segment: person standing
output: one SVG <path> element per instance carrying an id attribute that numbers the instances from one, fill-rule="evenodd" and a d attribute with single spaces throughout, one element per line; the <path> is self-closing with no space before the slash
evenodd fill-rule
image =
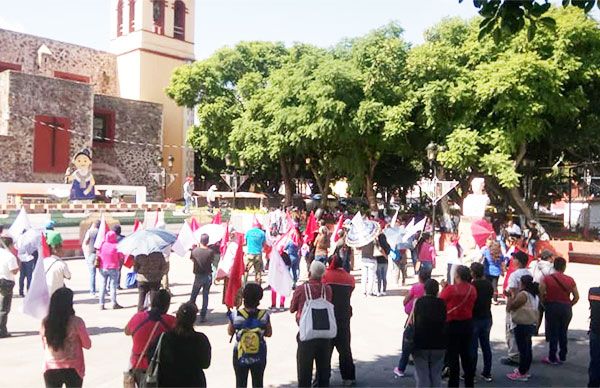
<path id="1" fill-rule="evenodd" d="M 317 236 L 314 243 L 315 245 L 315 260 L 322 262 L 323 264 L 327 264 L 328 254 L 329 249 L 330 245 L 330 240 L 329 231 L 327 226 L 323 225 L 319 228 Z"/>
<path id="2" fill-rule="evenodd" d="M 171 300 L 171 295 L 165 290 L 160 290 L 153 298 L 150 310 L 137 312 L 129 321 L 124 330 L 124 335 L 132 337 L 132 349 L 130 359 L 130 368 L 133 373 L 136 384 L 139 386 L 148 366 L 148 362 L 151 357 L 148 353 L 150 347 L 162 333 L 171 330 L 175 327 L 175 318 L 171 315 L 167 314 Z"/>
<path id="3" fill-rule="evenodd" d="M 306 341 L 301 341 L 298 333 L 297 338 L 298 345 L 297 352 L 297 375 L 299 387 L 311 387 L 313 364 L 316 364 L 317 382 L 317 386 L 321 387 L 325 387 L 329 386 L 331 367 L 331 340 L 319 338 Z M 308 294 L 313 295 L 323 295 L 328 302 L 332 303 L 332 291 L 330 286 L 322 283 L 322 278 L 325 272 L 325 264 L 315 260 L 311 263 L 308 282 L 298 286 L 294 292 L 290 308 L 290 313 L 295 313 L 296 321 L 299 325 L 302 313 Z"/>
<path id="4" fill-rule="evenodd" d="M 361 256 L 362 268 L 361 277 L 361 281 L 363 288 L 363 294 L 366 296 L 371 295 L 375 296 L 374 288 L 376 276 L 377 262 L 374 258 L 374 243 L 373 241 L 368 244 L 360 248 Z"/>
<path id="5" fill-rule="evenodd" d="M 160 350 L 157 355 L 158 359 L 158 387 L 206 387 L 207 385 L 204 369 L 208 368 L 211 363 L 211 345 L 206 335 L 194 330 L 194 325 L 198 311 L 194 303 L 189 302 L 181 305 L 176 314 L 176 321 L 174 329 L 162 334 L 159 341 L 160 345 Z"/>
<path id="6" fill-rule="evenodd" d="M 112 227 L 112 230 L 116 233 L 117 239 L 117 243 L 121 242 L 125 237 L 122 233 L 122 228 L 120 224 L 117 224 Z M 122 262 L 118 272 L 117 284 L 117 288 L 118 290 L 122 290 L 121 283 L 121 272 L 123 264 Z"/>
<path id="7" fill-rule="evenodd" d="M 338 239 L 335 246 L 334 254 L 338 255 L 342 260 L 344 270 L 349 273 L 352 267 L 351 260 L 352 250 L 346 243 L 346 232 L 342 227 L 337 233 Z"/>
<path id="8" fill-rule="evenodd" d="M 419 266 L 419 271 L 423 270 L 427 271 L 431 273 L 436 266 L 436 253 L 431 234 L 427 233 L 423 233 L 420 244 L 418 245 L 417 250 Z"/>
<path id="9" fill-rule="evenodd" d="M 567 337 L 569 325 L 573 315 L 572 308 L 579 300 L 579 293 L 574 278 L 564 274 L 566 267 L 566 261 L 563 257 L 558 257 L 554 260 L 553 267 L 556 272 L 543 277 L 540 283 L 540 298 L 543 302 L 545 306 L 546 316 L 546 334 L 549 344 L 549 352 L 548 356 L 542 359 L 542 363 L 553 365 L 561 364 L 566 362 L 568 338 Z"/>
<path id="10" fill-rule="evenodd" d="M 13 289 L 15 285 L 15 276 L 19 270 L 18 260 L 9 249 L 12 247 L 12 239 L 8 238 L 4 238 L 4 242 L 5 248 L 0 248 L 0 338 L 10 337 L 7 327 L 8 316 L 11 309 L 13 294 Z"/>
<path id="11" fill-rule="evenodd" d="M 520 381 L 524 382 L 528 381 L 530 375 L 529 372 L 532 361 L 532 337 L 534 333 L 537 322 L 538 310 L 538 287 L 533 283 L 533 279 L 531 275 L 523 275 L 520 280 L 520 290 L 516 293 L 511 293 L 507 302 L 507 312 L 510 313 L 512 320 L 515 324 L 514 330 L 514 334 L 519 353 L 519 366 L 511 373 L 507 374 L 507 378 L 514 381 Z"/>
<path id="12" fill-rule="evenodd" d="M 352 315 L 351 296 L 355 286 L 355 278 L 343 269 L 343 261 L 341 257 L 334 255 L 330 265 L 326 271 L 322 281 L 331 287 L 332 293 L 332 302 L 334 306 L 337 328 L 337 336 L 332 340 L 331 347 L 331 351 L 336 348 L 339 355 L 339 365 L 343 386 L 350 386 L 354 384 L 356 380 L 356 375 L 351 346 L 351 339 L 350 322 Z"/>
<path id="13" fill-rule="evenodd" d="M 143 311 L 146 304 L 147 295 L 149 295 L 149 300 L 152 301 L 159 290 L 161 280 L 167 269 L 167 263 L 162 252 L 152 252 L 148 255 L 139 255 L 134 258 L 134 269 L 137 273 L 136 278 L 138 285 L 138 303 L 137 307 L 138 311 Z"/>
<path id="14" fill-rule="evenodd" d="M 446 321 L 447 317 L 446 306 L 443 300 L 437 297 L 439 290 L 439 285 L 437 281 L 433 279 L 429 279 L 424 283 L 425 295 L 418 299 L 414 306 L 414 314 L 413 318 L 414 332 L 414 343 L 413 356 L 415 365 L 416 385 L 418 388 L 441 387 L 441 376 L 444 363 L 444 356 L 446 352 L 447 341 L 446 334 Z"/>
<path id="15" fill-rule="evenodd" d="M 85 365 L 83 349 L 91 349 L 91 341 L 85 323 L 80 317 L 76 316 L 73 307 L 73 291 L 67 288 L 59 288 L 51 297 L 47 316 L 43 319 L 40 333 L 44 348 L 45 357 L 44 368 L 44 379 L 46 387 L 62 387 L 63 383 L 67 387 L 82 387 L 85 370 Z"/>
<path id="16" fill-rule="evenodd" d="M 98 253 L 100 273 L 102 277 L 99 304 L 100 310 L 104 310 L 105 299 L 107 291 L 107 284 L 110 288 L 112 305 L 114 310 L 123 308 L 117 302 L 117 282 L 119 269 L 123 261 L 123 255 L 117 251 L 117 237 L 115 232 L 111 230 L 106 233 L 105 239 L 100 246 Z"/>
<path id="17" fill-rule="evenodd" d="M 208 210 L 211 214 L 212 213 L 216 203 L 216 194 L 217 188 L 215 185 L 211 185 L 207 192 L 206 197 Z"/>
<path id="18" fill-rule="evenodd" d="M 512 260 L 516 268 L 509 276 L 506 283 L 506 296 L 514 298 L 520 291 L 520 282 L 522 277 L 526 275 L 532 276 L 530 272 L 527 268 L 529 257 L 524 251 L 517 250 L 511 255 L 513 256 Z M 514 334 L 515 325 L 511 318 L 511 314 L 509 314 L 507 309 L 506 320 L 506 337 L 508 352 L 508 356 L 500 359 L 501 363 L 505 365 L 518 366 L 519 364 L 519 353 Z"/>
<path id="19" fill-rule="evenodd" d="M 17 251 L 17 255 L 19 259 L 20 264 L 19 285 L 19 297 L 24 297 L 26 289 L 28 292 L 31 285 L 32 276 L 39 254 L 37 251 L 29 253 L 20 247 L 24 239 L 29 237 L 24 231 L 17 239 L 16 244 Z M 25 286 L 25 281 L 27 282 L 26 287 Z"/>
<path id="20" fill-rule="evenodd" d="M 299 277 L 300 269 L 299 271 L 300 257 L 300 249 L 299 245 L 300 241 L 300 235 L 296 227 L 294 226 L 295 230 L 292 236 L 289 240 L 285 246 L 283 251 L 287 254 L 290 259 L 291 264 L 290 268 L 292 276 L 293 282 L 292 288 L 295 289 Z"/>
<path id="21" fill-rule="evenodd" d="M 52 231 L 48 231 L 47 238 L 47 243 L 50 248 L 51 256 L 43 260 L 44 267 L 49 294 L 50 298 L 56 290 L 65 287 L 65 279 L 71 279 L 71 274 L 68 265 L 59 257 L 62 253 L 62 237 L 59 232 Z"/>
<path id="22" fill-rule="evenodd" d="M 191 208 L 193 199 L 194 181 L 193 177 L 189 176 L 186 180 L 183 185 L 183 197 L 185 202 L 184 213 L 189 213 Z"/>
<path id="23" fill-rule="evenodd" d="M 465 387 L 474 387 L 474 379 L 475 369 L 472 364 L 472 358 L 471 351 L 473 332 L 473 309 L 477 296 L 477 291 L 474 286 L 470 283 L 471 277 L 469 269 L 465 266 L 458 266 L 453 285 L 447 285 L 445 281 L 441 281 L 443 289 L 439 297 L 446 302 L 447 311 L 448 337 L 447 360 L 449 368 L 449 376 L 448 387 L 459 387 L 460 364 L 463 366 Z"/>
<path id="24" fill-rule="evenodd" d="M 263 290 L 261 286 L 256 283 L 247 283 L 243 290 L 243 302 L 244 306 L 231 315 L 227 333 L 231 336 L 236 335 L 236 340 L 233 352 L 233 366 L 236 377 L 236 387 L 247 387 L 249 373 L 252 375 L 252 387 L 263 387 L 263 378 L 267 360 L 267 349 L 265 337 L 271 337 L 272 333 L 272 328 L 268 311 L 259 309 L 260 302 L 263 296 Z"/>
<path id="25" fill-rule="evenodd" d="M 263 259 L 262 255 L 264 246 L 266 242 L 266 233 L 261 229 L 261 225 L 255 220 L 251 229 L 247 230 L 245 237 L 247 248 L 246 262 L 247 261 L 246 269 L 249 275 L 250 267 L 253 267 L 255 272 L 255 279 L 258 284 L 261 284 L 262 280 L 263 263 Z"/>
<path id="26" fill-rule="evenodd" d="M 412 343 L 409 339 L 410 335 L 414 332 L 412 325 L 413 323 L 410 318 L 416 301 L 425 294 L 424 284 L 431 278 L 431 273 L 424 270 L 418 273 L 419 282 L 413 285 L 403 300 L 404 309 L 407 316 L 407 320 L 405 324 L 405 329 L 403 333 L 402 348 L 402 353 L 399 361 L 397 367 L 394 368 L 393 372 L 396 377 L 404 377 L 406 368 L 408 364 L 410 355 L 413 351 Z"/>
<path id="27" fill-rule="evenodd" d="M 377 296 L 385 296 L 387 289 L 387 281 L 388 259 L 388 255 L 391 250 L 391 248 L 384 233 L 382 231 L 374 242 L 374 257 L 377 263 L 376 273 L 377 283 Z"/>
<path id="28" fill-rule="evenodd" d="M 84 237 L 82 245 L 82 249 L 84 253 L 84 257 L 89 271 L 90 277 L 90 295 L 95 296 L 97 291 L 96 284 L 96 274 L 98 269 L 96 263 L 96 252 L 95 243 L 98 233 L 101 222 L 100 220 L 96 220 L 90 227 L 86 233 Z"/>
<path id="29" fill-rule="evenodd" d="M 599 388 L 600 386 L 600 287 L 593 287 L 589 289 L 588 299 L 590 306 L 590 326 L 589 335 L 590 351 L 589 349 L 590 359 L 588 373 L 588 387 Z"/>
<path id="30" fill-rule="evenodd" d="M 535 283 L 541 285 L 543 278 L 556 272 L 553 265 L 554 257 L 553 253 L 550 250 L 544 249 L 540 254 L 539 260 L 534 260 L 529 264 L 529 268 Z M 537 336 L 542 325 L 545 309 L 545 304 L 540 294 L 539 312 L 539 316 L 535 334 Z M 548 341 L 547 326 L 545 331 L 547 341 Z"/>
<path id="31" fill-rule="evenodd" d="M 472 343 L 473 367 L 476 371 L 478 355 L 478 348 L 481 347 L 483 358 L 483 369 L 481 376 L 487 383 L 492 381 L 491 369 L 492 365 L 492 354 L 490 342 L 490 333 L 492 326 L 491 302 L 494 295 L 494 289 L 491 282 L 484 277 L 484 266 L 480 263 L 472 263 L 470 268 L 473 279 L 472 284 L 475 288 L 477 292 L 477 298 L 473 310 L 473 339 Z"/>
<path id="32" fill-rule="evenodd" d="M 190 257 L 194 264 L 193 269 L 195 277 L 189 302 L 195 304 L 200 291 L 202 291 L 202 305 L 200 313 L 201 322 L 205 322 L 206 318 L 208 305 L 210 288 L 212 283 L 212 265 L 214 258 L 214 252 L 208 247 L 209 237 L 206 233 L 200 236 L 200 245 L 193 250 Z"/>
<path id="33" fill-rule="evenodd" d="M 502 264 L 503 262 L 503 257 L 500 243 L 496 241 L 490 240 L 489 242 L 482 252 L 485 276 L 492 286 L 494 291 L 493 299 L 496 304 L 498 303 L 498 286 L 499 278 L 503 272 Z"/>

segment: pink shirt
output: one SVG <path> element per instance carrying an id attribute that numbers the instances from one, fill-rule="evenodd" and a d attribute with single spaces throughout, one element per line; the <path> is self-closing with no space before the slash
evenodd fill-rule
<path id="1" fill-rule="evenodd" d="M 424 284 L 419 282 L 419 283 L 413 285 L 410 290 L 408 295 L 409 297 L 409 301 L 404 307 L 406 314 L 409 315 L 412 311 L 414 304 L 416 300 L 417 299 L 421 297 L 425 294 Z"/>
<path id="2" fill-rule="evenodd" d="M 80 317 L 72 316 L 67 325 L 67 334 L 62 349 L 56 350 L 48 346 L 45 335 L 45 329 L 43 325 L 40 331 L 45 351 L 45 356 L 44 371 L 52 369 L 65 369 L 74 368 L 82 379 L 85 374 L 85 363 L 84 359 L 83 348 L 87 349 L 91 349 L 91 341 L 84 322 Z"/>
<path id="3" fill-rule="evenodd" d="M 430 244 L 427 242 L 423 242 L 419 251 L 418 256 L 419 261 L 424 262 L 431 262 L 435 265 L 436 252 L 434 246 Z"/>

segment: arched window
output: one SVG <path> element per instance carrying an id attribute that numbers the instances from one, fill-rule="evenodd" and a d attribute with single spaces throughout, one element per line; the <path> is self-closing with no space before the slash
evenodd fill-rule
<path id="1" fill-rule="evenodd" d="M 129 32 L 133 32 L 135 28 L 135 0 L 129 0 Z"/>
<path id="2" fill-rule="evenodd" d="M 165 0 L 153 0 L 153 14 L 154 28 L 154 32 L 158 34 L 164 35 L 164 28 Z"/>
<path id="3" fill-rule="evenodd" d="M 123 34 L 123 1 L 119 0 L 117 4 L 117 36 L 122 36 Z"/>
<path id="4" fill-rule="evenodd" d="M 185 40 L 185 26 L 186 8 L 184 2 L 180 0 L 176 0 L 174 4 L 174 38 L 181 40 Z"/>

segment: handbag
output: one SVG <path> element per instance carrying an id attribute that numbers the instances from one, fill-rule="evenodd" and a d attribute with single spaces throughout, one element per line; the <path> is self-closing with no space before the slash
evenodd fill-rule
<path id="1" fill-rule="evenodd" d="M 158 379 L 160 360 L 160 354 L 162 343 L 164 337 L 164 333 L 162 333 L 158 341 L 158 343 L 154 353 L 145 374 L 145 378 L 141 381 L 140 388 L 158 387 Z"/>
<path id="2" fill-rule="evenodd" d="M 405 323 L 403 336 L 402 349 L 412 349 L 414 344 L 414 337 L 415 333 L 414 326 L 414 313 L 417 301 L 421 298 L 416 298 L 413 303 L 413 307 Z"/>
<path id="3" fill-rule="evenodd" d="M 139 366 L 148 348 L 161 321 L 159 320 L 155 325 L 151 332 L 151 333 L 140 355 L 139 356 L 135 366 L 127 371 L 124 372 L 123 381 L 123 388 L 135 388 L 135 375 L 134 370 L 139 369 Z M 137 327 L 132 334 L 132 336 L 138 329 Z"/>
<path id="4" fill-rule="evenodd" d="M 539 316 L 538 309 L 533 307 L 530 296 L 526 294 L 527 300 L 525 304 L 515 311 L 511 312 L 511 318 L 513 322 L 518 325 L 532 325 L 537 324 Z"/>

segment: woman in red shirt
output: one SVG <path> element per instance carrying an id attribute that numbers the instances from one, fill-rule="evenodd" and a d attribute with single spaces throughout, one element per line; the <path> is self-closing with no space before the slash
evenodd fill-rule
<path id="1" fill-rule="evenodd" d="M 576 304 L 579 299 L 579 295 L 576 284 L 573 278 L 564 274 L 566 267 L 566 260 L 560 256 L 554 259 L 554 264 L 555 273 L 545 276 L 540 283 L 540 294 L 541 298 L 544 303 L 546 312 L 546 334 L 549 344 L 549 352 L 548 356 L 541 359 L 543 363 L 552 365 L 563 364 L 566 360 L 568 338 L 567 340 L 568 327 L 572 317 L 572 306 Z"/>
<path id="2" fill-rule="evenodd" d="M 473 364 L 473 359 L 471 355 L 471 347 L 473 331 L 472 322 L 472 317 L 473 309 L 477 296 L 477 292 L 474 286 L 470 283 L 471 277 L 469 268 L 461 265 L 457 268 L 453 285 L 449 285 L 444 281 L 442 281 L 443 290 L 440 294 L 440 298 L 446 302 L 448 328 L 447 326 L 448 343 L 447 352 L 447 359 L 449 370 L 449 376 L 448 387 L 459 387 L 460 363 L 463 367 L 466 387 L 474 387 L 474 382 L 475 368 Z"/>

